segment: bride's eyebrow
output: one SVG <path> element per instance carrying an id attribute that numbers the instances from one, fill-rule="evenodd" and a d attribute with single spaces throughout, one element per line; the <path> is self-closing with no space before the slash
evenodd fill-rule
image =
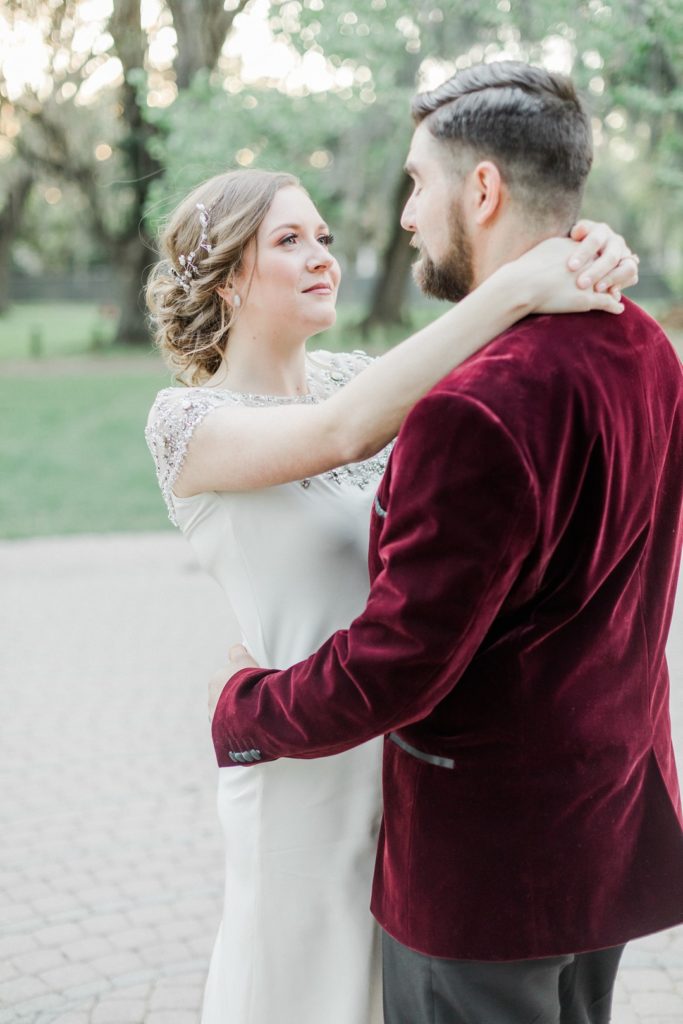
<path id="1" fill-rule="evenodd" d="M 303 226 L 299 224 L 281 224 L 269 233 L 269 237 L 284 230 L 301 231 Z M 318 226 L 316 230 L 321 230 L 329 233 L 329 227 L 322 221 Z"/>

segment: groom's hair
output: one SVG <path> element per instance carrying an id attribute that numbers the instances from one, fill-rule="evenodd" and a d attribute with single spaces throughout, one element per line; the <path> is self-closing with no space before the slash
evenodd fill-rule
<path id="1" fill-rule="evenodd" d="M 565 76 L 517 61 L 502 61 L 477 65 L 460 71 L 436 89 L 416 95 L 411 111 L 416 125 L 424 121 L 433 137 L 449 146 L 455 158 L 456 174 L 463 175 L 482 159 L 490 159 L 498 166 L 512 199 L 537 219 L 566 221 L 568 229 L 578 214 L 585 182 L 592 163 L 592 138 L 590 121 L 570 79 Z"/>

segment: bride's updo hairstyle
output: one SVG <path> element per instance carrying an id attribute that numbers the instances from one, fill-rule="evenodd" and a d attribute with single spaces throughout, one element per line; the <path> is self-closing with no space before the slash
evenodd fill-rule
<path id="1" fill-rule="evenodd" d="M 252 240 L 269 209 L 276 193 L 283 187 L 299 186 L 298 180 L 290 174 L 255 170 L 238 170 L 215 176 L 194 189 L 171 215 L 159 238 L 160 260 L 151 271 L 146 287 L 146 300 L 156 344 L 167 363 L 181 380 L 197 385 L 211 377 L 220 368 L 235 311 L 217 292 L 230 285 L 232 277 L 239 271 L 246 246 Z"/>

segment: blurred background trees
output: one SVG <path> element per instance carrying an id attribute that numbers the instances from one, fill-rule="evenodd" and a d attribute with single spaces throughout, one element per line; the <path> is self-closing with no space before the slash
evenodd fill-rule
<path id="1" fill-rule="evenodd" d="M 683 0 L 457 0 L 441 5 L 435 0 L 360 0 L 353 5 L 333 0 L 6 0 L 0 18 L 0 312 L 20 290 L 36 296 L 53 275 L 78 277 L 116 312 L 118 342 L 148 345 L 140 296 L 145 274 L 154 259 L 153 235 L 178 198 L 205 176 L 236 166 L 258 166 L 297 172 L 333 224 L 348 283 L 345 298 L 358 307 L 358 318 L 368 327 L 404 318 L 409 284 L 410 249 L 397 223 L 408 185 L 401 169 L 410 137 L 409 101 L 416 88 L 432 86 L 466 64 L 505 57 L 531 60 L 572 74 L 584 92 L 592 113 L 597 156 L 584 212 L 611 221 L 640 253 L 644 293 L 674 305 L 683 288 Z"/>
<path id="2" fill-rule="evenodd" d="M 144 215 L 150 183 L 164 171 L 149 148 L 156 126 L 145 114 L 149 105 L 171 102 L 178 88 L 188 84 L 200 68 L 213 69 L 234 19 L 247 1 L 242 0 L 230 11 L 224 10 L 223 0 L 177 0 L 143 17 L 143 0 L 114 0 L 110 3 L 42 0 L 8 2 L 6 12 L 7 40 L 13 31 L 18 39 L 33 36 L 36 65 L 24 77 L 12 64 L 12 53 L 6 53 L 0 69 L 4 107 L 2 123 L 7 159 L 53 183 L 43 194 L 48 205 L 61 203 L 63 186 L 76 186 L 74 220 L 86 217 L 95 253 L 110 265 L 120 311 L 116 340 L 131 343 L 148 341 L 138 295 L 150 261 L 150 238 Z M 175 38 L 175 54 L 170 57 L 154 53 L 170 30 Z M 8 195 L 7 208 L 17 210 L 22 195 L 17 186 Z M 63 253 L 67 263 L 78 259 L 76 250 Z M 50 233 L 51 218 L 38 236 Z"/>

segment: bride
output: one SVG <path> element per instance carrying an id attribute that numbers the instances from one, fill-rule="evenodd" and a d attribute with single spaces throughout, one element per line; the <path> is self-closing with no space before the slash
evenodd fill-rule
<path id="1" fill-rule="evenodd" d="M 346 626 L 363 609 L 368 589 L 366 558 L 370 506 L 387 459 L 389 444 L 411 406 L 443 376 L 518 319 L 532 312 L 621 310 L 617 288 L 635 281 L 631 264 L 616 268 L 629 250 L 603 226 L 577 226 L 572 233 L 583 242 L 552 238 L 496 272 L 457 306 L 376 361 L 361 353 L 306 352 L 306 340 L 333 324 L 340 270 L 331 250 L 333 237 L 308 195 L 290 174 L 238 170 L 214 177 L 194 190 L 173 214 L 160 242 L 163 258 L 150 277 L 146 295 L 161 352 L 187 386 L 162 389 L 151 409 L 146 434 L 170 518 L 188 538 L 201 565 L 220 582 L 239 622 L 244 643 L 259 663 L 281 668 L 308 657 L 333 631 Z M 312 763 L 284 759 L 247 769 L 219 770 L 218 807 L 226 849 L 224 915 L 209 967 L 202 1024 L 379 1024 L 382 1018 L 378 931 L 368 908 L 380 812 L 380 739 L 365 745 Z M 234 757 L 251 765 L 260 757 L 253 745 Z M 581 268 L 570 274 L 567 260 L 578 256 Z"/>

